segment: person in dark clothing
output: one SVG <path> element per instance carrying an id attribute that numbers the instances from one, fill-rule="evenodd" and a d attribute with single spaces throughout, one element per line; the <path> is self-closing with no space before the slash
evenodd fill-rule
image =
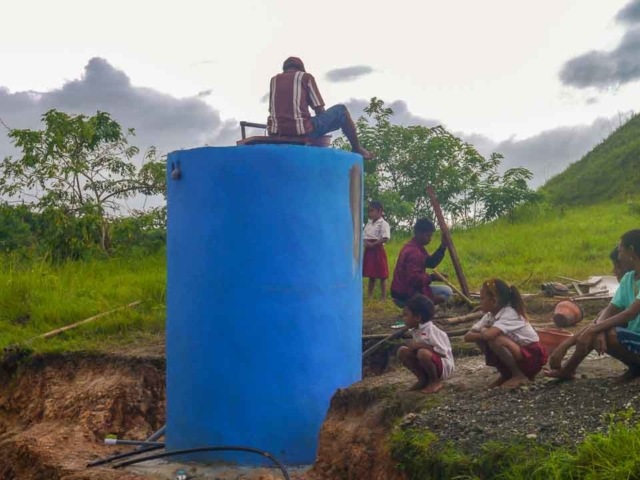
<path id="1" fill-rule="evenodd" d="M 424 247 L 429 244 L 436 229 L 432 221 L 426 218 L 422 218 L 417 221 L 414 227 L 414 237 L 404 245 L 399 255 L 394 271 L 391 287 L 391 295 L 395 304 L 402 308 L 410 298 L 417 294 L 422 294 L 429 298 L 436 304 L 444 303 L 454 292 L 447 286 L 431 286 L 432 281 L 437 280 L 436 276 L 425 272 L 425 268 L 436 268 L 444 258 L 447 250 L 443 240 L 438 248 L 430 255 Z"/>

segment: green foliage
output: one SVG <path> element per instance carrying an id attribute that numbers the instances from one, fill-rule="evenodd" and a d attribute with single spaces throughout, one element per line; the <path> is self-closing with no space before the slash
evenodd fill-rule
<path id="1" fill-rule="evenodd" d="M 79 250 L 90 249 L 97 244 L 105 253 L 111 249 L 110 219 L 118 213 L 123 200 L 139 194 L 152 195 L 165 193 L 164 161 L 156 159 L 156 149 L 150 148 L 144 156 L 145 164 L 139 171 L 132 160 L 139 152 L 138 148 L 128 144 L 128 137 L 134 134 L 132 128 L 123 134 L 121 126 L 103 111 L 93 116 L 74 115 L 51 110 L 43 115 L 44 130 L 10 130 L 9 135 L 15 146 L 23 151 L 20 158 L 6 157 L 2 162 L 0 174 L 0 195 L 15 199 L 26 199 L 47 224 L 40 232 L 45 235 L 38 240 L 48 243 L 53 256 L 61 258 L 77 258 Z"/>
<path id="2" fill-rule="evenodd" d="M 587 205 L 615 199 L 621 200 L 628 196 L 637 197 L 640 180 L 640 171 L 638 167 L 640 159 L 640 115 L 635 115 L 606 139 L 578 161 L 572 164 L 565 171 L 550 179 L 541 189 L 555 205 Z"/>
<path id="3" fill-rule="evenodd" d="M 385 207 L 385 216 L 394 229 L 410 227 L 419 216 L 434 216 L 426 192 L 427 185 L 433 185 L 436 190 L 441 207 L 453 225 L 470 226 L 497 218 L 524 202 L 533 200 L 537 197 L 528 187 L 526 182 L 531 178 L 531 173 L 523 168 L 510 169 L 500 176 L 498 169 L 502 156 L 494 153 L 486 160 L 469 144 L 464 142 L 441 127 L 407 126 L 396 125 L 391 122 L 393 111 L 385 107 L 383 101 L 374 97 L 365 111 L 366 117 L 360 118 L 357 123 L 359 138 L 364 147 L 375 152 L 376 158 L 364 162 L 365 178 L 365 193 L 368 199 L 381 201 Z M 347 148 L 344 138 L 339 138 L 334 145 L 339 148 Z"/>
<path id="4" fill-rule="evenodd" d="M 487 443 L 478 455 L 471 456 L 458 451 L 449 443 L 439 441 L 436 435 L 428 431 L 415 428 L 403 429 L 396 427 L 388 439 L 392 457 L 398 461 L 398 468 L 403 469 L 411 480 L 446 479 L 548 480 L 613 480 L 640 477 L 640 425 L 631 425 L 624 420 L 612 422 L 607 434 L 597 433 L 589 434 L 586 439 L 574 449 L 551 447 L 524 440 L 506 444 L 495 442 Z"/>

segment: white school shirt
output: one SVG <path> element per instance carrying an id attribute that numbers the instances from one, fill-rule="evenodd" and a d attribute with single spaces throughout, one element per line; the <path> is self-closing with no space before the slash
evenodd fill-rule
<path id="1" fill-rule="evenodd" d="M 371 220 L 369 220 L 364 229 L 364 240 L 380 240 L 384 238 L 390 239 L 390 227 L 388 223 L 382 217 L 374 222 Z"/>
<path id="2" fill-rule="evenodd" d="M 442 380 L 449 378 L 453 373 L 455 369 L 454 360 L 450 342 L 447 334 L 436 326 L 430 321 L 410 330 L 413 340 L 417 342 L 422 342 L 432 348 L 437 353 L 441 355 L 443 367 Z"/>
<path id="3" fill-rule="evenodd" d="M 521 346 L 525 346 L 539 341 L 539 337 L 535 330 L 527 320 L 519 315 L 517 311 L 508 305 L 498 312 L 495 316 L 491 313 L 485 314 L 477 323 L 473 325 L 472 330 L 479 331 L 483 328 L 488 328 L 495 327 L 499 329 L 512 340 L 517 344 Z"/>

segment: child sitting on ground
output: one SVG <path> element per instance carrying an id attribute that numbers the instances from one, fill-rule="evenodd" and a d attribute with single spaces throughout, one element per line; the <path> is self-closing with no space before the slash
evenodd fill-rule
<path id="1" fill-rule="evenodd" d="M 551 370 L 557 370 L 561 369 L 563 358 L 571 347 L 575 346 L 581 333 L 591 325 L 588 325 L 576 334 L 566 340 L 557 347 L 549 357 L 549 366 Z M 617 245 L 614 250 L 610 253 L 609 257 L 613 265 L 613 272 L 619 283 L 625 274 L 633 269 L 627 262 L 626 257 L 622 259 L 619 258 L 619 248 Z M 630 369 L 627 373 L 618 379 L 618 382 L 624 382 L 633 373 L 633 369 Z M 604 313 L 604 309 L 594 321 L 594 322 Z"/>
<path id="2" fill-rule="evenodd" d="M 518 289 L 498 279 L 490 279 L 483 284 L 480 293 L 480 308 L 485 314 L 464 337 L 465 342 L 476 342 L 484 353 L 487 365 L 495 367 L 501 376 L 488 387 L 516 388 L 534 379 L 547 361 L 547 351 L 539 342 L 539 337 L 527 318 L 524 303 Z"/>
<path id="3" fill-rule="evenodd" d="M 432 301 L 424 295 L 416 294 L 405 304 L 403 316 L 405 325 L 410 328 L 413 339 L 399 349 L 398 355 L 401 363 L 411 371 L 419 379 L 410 389 L 414 391 L 421 391 L 425 394 L 437 393 L 442 387 L 441 381 L 447 379 L 453 374 L 455 366 L 450 342 L 447 334 L 433 324 L 432 319 L 435 313 L 435 307 Z"/>
<path id="4" fill-rule="evenodd" d="M 555 364 L 553 370 L 544 373 L 548 376 L 568 380 L 572 380 L 579 365 L 594 348 L 600 354 L 605 352 L 627 365 L 629 369 L 618 381 L 627 381 L 640 376 L 640 228 L 626 232 L 621 238 L 619 246 L 619 260 L 632 270 L 625 274 L 611 302 L 595 321 L 578 335 L 575 351 L 569 360 L 559 368 Z"/>
<path id="5" fill-rule="evenodd" d="M 389 273 L 387 256 L 384 245 L 390 238 L 390 229 L 389 225 L 383 217 L 383 207 L 381 203 L 376 201 L 369 202 L 368 213 L 369 220 L 364 229 L 364 245 L 365 249 L 363 257 L 363 277 L 369 279 L 368 290 L 368 295 L 369 299 L 373 298 L 373 294 L 375 287 L 376 279 L 380 279 L 381 291 L 381 300 L 386 301 L 387 283 Z"/>

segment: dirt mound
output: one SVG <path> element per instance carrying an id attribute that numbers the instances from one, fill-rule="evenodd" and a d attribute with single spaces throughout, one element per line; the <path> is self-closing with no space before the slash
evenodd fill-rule
<path id="1" fill-rule="evenodd" d="M 165 420 L 165 402 L 164 362 L 160 360 L 138 359 L 99 355 L 68 354 L 37 356 L 22 361 L 17 367 L 9 362 L 0 365 L 0 479 L 64 479 L 68 480 L 93 479 L 133 479 L 141 477 L 107 469 L 84 470 L 89 461 L 115 453 L 116 448 L 103 446 L 102 441 L 107 434 L 115 434 L 120 437 L 143 439 L 162 426 Z"/>
<path id="2" fill-rule="evenodd" d="M 403 472 L 397 471 L 387 445 L 388 434 L 395 420 L 408 412 L 426 409 L 434 400 L 421 394 L 397 395 L 396 391 L 407 379 L 403 376 L 384 376 L 370 378 L 347 389 L 338 391 L 332 399 L 330 409 L 321 430 L 316 462 L 306 478 L 313 480 L 337 479 L 402 480 L 406 478 Z"/>

